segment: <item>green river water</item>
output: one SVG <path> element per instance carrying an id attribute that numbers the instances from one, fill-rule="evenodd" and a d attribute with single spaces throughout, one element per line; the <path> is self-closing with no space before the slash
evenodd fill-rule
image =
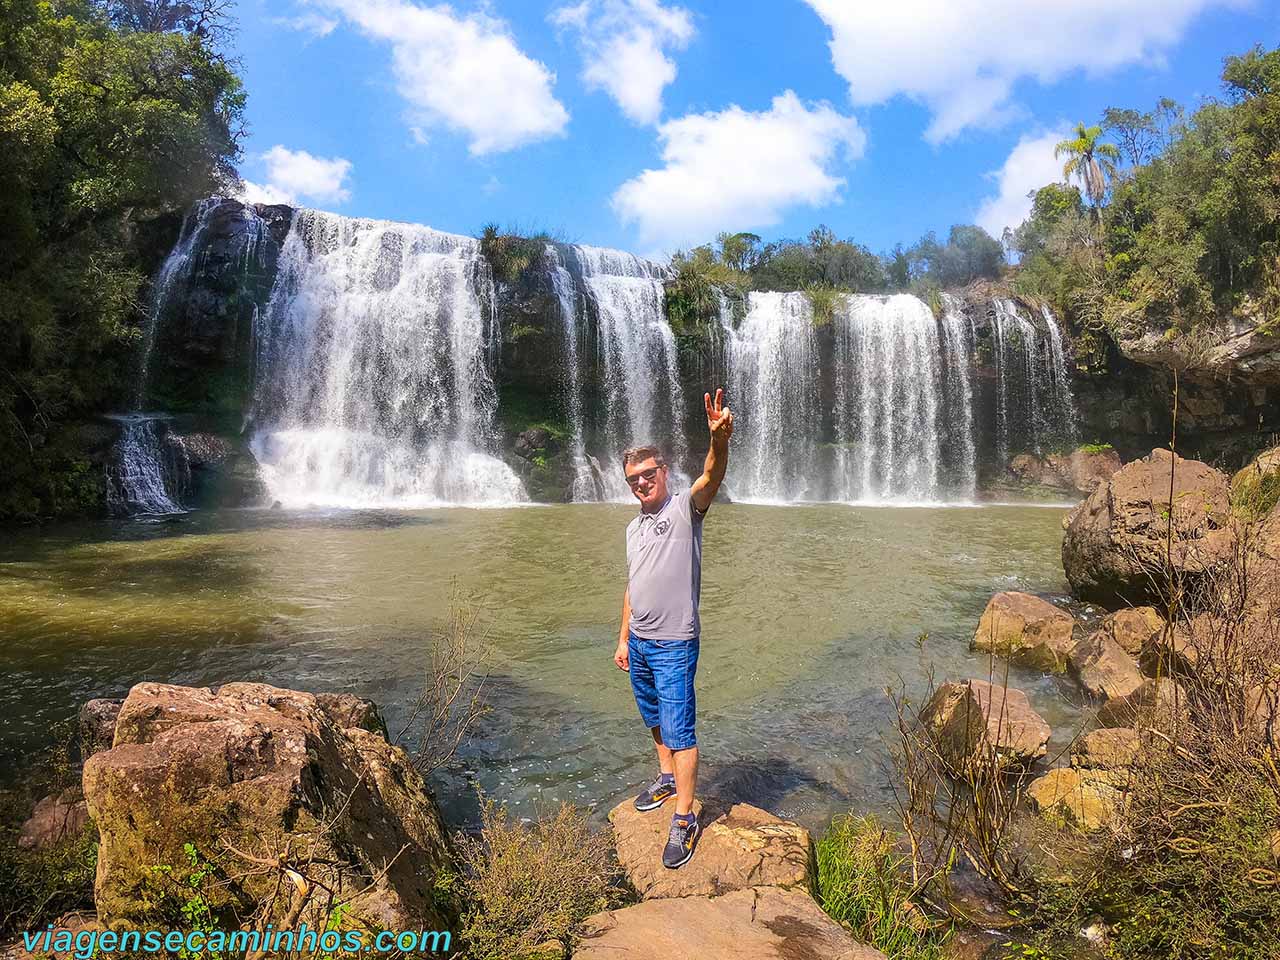
<path id="1" fill-rule="evenodd" d="M 604 810 L 652 776 L 652 750 L 623 674 L 611 662 L 625 577 L 623 530 L 634 509 L 623 505 L 569 505 L 487 510 L 449 509 L 407 512 L 208 511 L 166 520 L 85 524 L 10 533 L 0 548 L 0 730 L 0 765 L 15 774 L 48 743 L 55 727 L 91 696 L 120 696 L 139 679 L 201 685 L 251 679 L 308 690 L 346 690 L 379 701 L 394 732 L 402 723 L 455 590 L 479 603 L 492 652 L 488 696 L 491 708 L 437 786 L 447 813 L 460 820 L 475 814 L 475 783 L 520 814 L 568 800 Z M 968 652 L 968 639 L 990 594 L 1003 589 L 1065 594 L 1059 553 L 1062 509 L 1016 506 L 896 508 L 722 505 L 714 508 L 705 525 L 701 655 L 697 685 L 704 786 L 751 800 L 816 828 L 836 812 L 884 807 L 890 801 L 888 751 L 892 714 L 884 689 L 902 682 L 918 697 L 930 668 L 938 678 L 990 675 L 988 658 Z M 1010 678 L 1055 727 L 1055 746 L 1066 745 L 1081 717 L 1066 684 L 1015 669 Z"/>

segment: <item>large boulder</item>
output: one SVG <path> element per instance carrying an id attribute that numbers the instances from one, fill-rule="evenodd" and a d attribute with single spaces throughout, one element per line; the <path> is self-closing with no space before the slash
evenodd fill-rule
<path id="1" fill-rule="evenodd" d="M 955 763 L 964 763 L 993 750 L 999 759 L 1025 764 L 1044 756 L 1052 729 L 1031 707 L 1028 699 L 1022 691 L 996 685 L 977 679 L 941 684 L 921 712 L 921 720 L 929 729 L 944 756 Z"/>
<path id="2" fill-rule="evenodd" d="M 616 806 L 609 814 L 615 837 L 619 861 L 633 888 L 645 899 L 696 896 L 714 896 L 755 886 L 791 887 L 808 890 L 815 881 L 810 872 L 814 844 L 806 829 L 744 802 L 727 807 L 711 799 L 706 805 L 694 804 L 704 825 L 694 858 L 677 872 L 662 867 L 661 857 L 671 819 L 669 810 L 638 812 L 630 799 Z"/>
<path id="3" fill-rule="evenodd" d="M 89 811 L 101 834 L 95 895 L 101 920 L 111 925 L 146 923 L 143 903 L 157 899 L 157 866 L 169 867 L 167 882 L 181 887 L 189 877 L 191 849 L 202 862 L 216 863 L 229 879 L 200 891 L 215 918 L 223 921 L 257 911 L 277 924 L 296 906 L 303 909 L 298 919 L 323 928 L 329 891 L 346 906 L 348 921 L 370 927 L 408 929 L 445 922 L 432 898 L 435 873 L 449 861 L 447 841 L 434 800 L 402 750 L 362 726 L 369 717 L 350 701 L 251 683 L 228 684 L 214 690 L 143 682 L 132 689 L 121 707 L 112 748 L 92 755 L 85 764 L 82 781 Z"/>
<path id="4" fill-rule="evenodd" d="M 1145 679 L 1136 661 L 1106 632 L 1100 629 L 1081 640 L 1072 648 L 1068 656 L 1069 669 L 1082 688 L 1092 699 L 1105 700 L 1127 697 L 1141 687 Z"/>
<path id="5" fill-rule="evenodd" d="M 45 849 L 79 834 L 88 826 L 89 820 L 87 808 L 79 787 L 75 786 L 67 789 L 58 794 L 51 794 L 38 801 L 31 815 L 20 827 L 17 844 L 20 849 L 31 850 Z"/>
<path id="6" fill-rule="evenodd" d="M 1125 465 L 1068 516 L 1062 550 L 1063 566 L 1076 596 L 1109 606 L 1144 603 L 1159 598 L 1158 585 L 1172 568 L 1180 576 L 1193 579 L 1220 566 L 1231 554 L 1230 497 L 1226 476 L 1204 463 L 1176 457 L 1169 450 L 1156 449 L 1147 457 Z M 1169 511 L 1171 474 L 1173 511 Z M 1172 542 L 1167 541 L 1172 518 Z"/>
<path id="7" fill-rule="evenodd" d="M 1050 672 L 1059 673 L 1065 669 L 1075 621 L 1071 615 L 1039 597 L 1021 592 L 1007 591 L 994 594 L 983 613 L 971 641 L 971 649 L 1005 656 L 1025 665 Z"/>
<path id="8" fill-rule="evenodd" d="M 1098 625 L 1097 631 L 1113 640 L 1129 655 L 1136 658 L 1142 656 L 1144 650 L 1151 641 L 1163 632 L 1165 625 L 1164 619 L 1155 608 L 1148 606 L 1126 607 L 1104 616 Z"/>
<path id="9" fill-rule="evenodd" d="M 858 943 L 847 930 L 824 913 L 806 893 L 766 886 L 736 891 L 715 898 L 698 896 L 654 900 L 588 917 L 573 955 L 574 960 L 666 960 L 673 957 L 687 957 L 699 960 L 886 960 L 883 953 Z"/>
<path id="10" fill-rule="evenodd" d="M 1030 784 L 1026 790 L 1026 795 L 1034 810 L 1051 822 L 1070 825 L 1088 831 L 1100 829 L 1113 821 L 1123 802 L 1123 793 L 1105 772 L 1087 769 L 1059 768 L 1050 771 Z"/>
<path id="11" fill-rule="evenodd" d="M 1136 729 L 1126 727 L 1097 728 L 1077 739 L 1072 747 L 1071 762 L 1073 767 L 1119 771 L 1131 768 L 1138 763 L 1144 752 L 1144 743 Z"/>

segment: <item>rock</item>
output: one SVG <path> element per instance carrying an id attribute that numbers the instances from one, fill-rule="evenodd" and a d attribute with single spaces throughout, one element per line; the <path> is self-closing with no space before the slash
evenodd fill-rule
<path id="1" fill-rule="evenodd" d="M 1095 830 L 1105 826 L 1113 821 L 1123 801 L 1123 794 L 1107 779 L 1094 770 L 1071 768 L 1058 768 L 1031 782 L 1025 792 L 1034 810 L 1052 822 L 1069 824 L 1085 830 Z"/>
<path id="2" fill-rule="evenodd" d="M 523 459 L 531 460 L 540 455 L 546 455 L 553 443 L 552 434 L 547 429 L 539 427 L 532 427 L 522 432 L 517 436 L 514 446 L 514 452 Z"/>
<path id="3" fill-rule="evenodd" d="M 1122 468 L 1122 463 L 1116 450 L 1109 445 L 1101 447 L 1093 446 L 1083 446 L 1072 452 L 1068 461 L 1067 470 L 1071 486 L 1080 493 L 1090 494 Z"/>
<path id="4" fill-rule="evenodd" d="M 1019 763 L 1028 763 L 1044 756 L 1051 731 L 1050 727 L 1031 707 L 1025 693 L 1012 688 L 999 687 L 978 679 L 944 683 L 939 687 L 921 713 L 921 720 L 930 728 L 944 754 L 953 762 L 961 763 L 988 749 L 994 749 L 1000 757 Z"/>
<path id="5" fill-rule="evenodd" d="M 1145 679 L 1137 664 L 1114 639 L 1101 629 L 1081 640 L 1072 648 L 1068 656 L 1069 669 L 1084 691 L 1094 699 L 1108 700 L 1126 697 L 1138 690 L 1143 684 Z"/>
<path id="6" fill-rule="evenodd" d="M 1139 688 L 1127 696 L 1109 700 L 1099 709 L 1097 717 L 1099 724 L 1105 727 L 1144 725 L 1164 729 L 1186 718 L 1188 714 L 1186 695 L 1178 683 L 1166 677 L 1155 679 L 1147 678 Z"/>
<path id="7" fill-rule="evenodd" d="M 95 754 L 84 765 L 83 784 L 88 806 L 101 834 L 95 900 L 104 923 L 146 923 L 142 903 L 154 883 L 152 865 L 171 865 L 173 882 L 182 883 L 188 861 L 183 844 L 192 843 L 203 859 L 223 862 L 234 879 L 202 891 L 215 918 L 262 908 L 269 919 L 279 924 L 290 904 L 277 897 L 278 872 L 245 859 L 273 860 L 286 849 L 308 860 L 315 887 L 343 891 L 352 923 L 400 930 L 446 923 L 431 898 L 435 873 L 449 861 L 448 844 L 434 801 L 403 751 L 362 727 L 337 727 L 315 695 L 253 683 L 232 683 L 213 690 L 143 682 L 132 689 L 121 708 L 112 749 Z M 325 923 L 325 896 L 317 896 L 301 917 L 312 927 Z"/>
<path id="8" fill-rule="evenodd" d="M 670 809 L 638 813 L 629 799 L 615 807 L 608 816 L 614 830 L 619 861 L 633 887 L 643 899 L 695 896 L 714 896 L 755 886 L 773 886 L 809 889 L 813 882 L 810 869 L 814 846 L 808 830 L 746 803 L 737 803 L 726 809 L 715 801 L 694 805 L 705 827 L 692 860 L 678 871 L 667 870 L 660 861 L 671 818 Z"/>
<path id="9" fill-rule="evenodd" d="M 1129 655 L 1136 658 L 1141 656 L 1150 641 L 1164 630 L 1165 622 L 1159 612 L 1149 605 L 1140 607 L 1127 607 L 1106 615 L 1099 623 L 1097 630 L 1110 637 Z"/>
<path id="10" fill-rule="evenodd" d="M 1280 446 L 1275 446 L 1259 454 L 1249 464 L 1232 476 L 1231 483 L 1231 494 L 1233 507 L 1247 517 L 1262 517 L 1277 505 L 1277 497 L 1280 493 Z"/>
<path id="11" fill-rule="evenodd" d="M 123 701 L 116 699 L 94 699 L 86 702 L 79 711 L 78 720 L 79 739 L 82 759 L 86 760 L 95 753 L 112 748 L 117 718 Z"/>
<path id="12" fill-rule="evenodd" d="M 574 960 L 667 960 L 672 957 L 687 957 L 702 960 L 885 960 L 883 953 L 858 943 L 846 929 L 827 916 L 806 893 L 772 887 L 739 890 L 719 897 L 687 897 L 646 901 L 640 904 L 595 915 L 584 922 L 582 936 L 573 953 Z"/>
<path id="13" fill-rule="evenodd" d="M 88 809 L 78 786 L 69 788 L 56 795 L 49 795 L 37 802 L 32 814 L 20 827 L 17 845 L 22 850 L 41 850 L 78 835 L 89 823 Z"/>
<path id="14" fill-rule="evenodd" d="M 49 938 L 45 940 L 45 930 L 29 931 L 39 935 L 35 952 L 27 952 L 21 935 L 7 946 L 0 944 L 0 958 L 7 960 L 80 960 L 89 954 L 85 944 L 77 945 L 76 938 L 81 935 L 87 940 L 90 935 L 99 936 L 105 929 L 92 911 L 74 911 L 61 916 L 48 928 Z M 99 957 L 110 955 L 100 948 L 94 955 Z"/>
<path id="15" fill-rule="evenodd" d="M 386 737 L 387 729 L 378 707 L 373 701 L 346 693 L 316 693 L 315 698 L 319 707 L 330 720 L 341 729 L 357 728 Z"/>
<path id="16" fill-rule="evenodd" d="M 1159 583 L 1166 571 L 1166 545 L 1171 468 L 1173 475 L 1173 539 L 1170 557 L 1173 568 L 1189 582 L 1222 564 L 1231 554 L 1232 532 L 1225 528 L 1231 514 L 1226 476 L 1203 463 L 1178 458 L 1173 466 L 1170 451 L 1156 449 L 1146 458 L 1125 465 L 1069 515 L 1062 550 L 1064 570 L 1076 596 L 1106 605 L 1138 604 L 1158 598 L 1153 579 Z"/>
<path id="17" fill-rule="evenodd" d="M 1143 751 L 1143 744 L 1136 729 L 1124 727 L 1096 729 L 1082 736 L 1073 744 L 1071 762 L 1073 766 L 1089 769 L 1121 770 L 1130 768 L 1137 762 Z"/>
<path id="18" fill-rule="evenodd" d="M 1066 666 L 1068 652 L 1071 648 L 1074 617 L 1042 599 L 1026 593 L 1008 591 L 994 594 L 983 613 L 971 642 L 971 649 L 993 653 L 1013 659 L 1020 663 L 1050 672 L 1062 672 Z"/>

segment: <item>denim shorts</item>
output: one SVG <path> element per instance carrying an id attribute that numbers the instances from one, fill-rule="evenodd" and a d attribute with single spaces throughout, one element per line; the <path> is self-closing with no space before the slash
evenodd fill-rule
<path id="1" fill-rule="evenodd" d="M 643 721 L 648 728 L 660 727 L 663 744 L 673 750 L 687 749 L 696 746 L 695 728 L 696 708 L 694 681 L 699 653 L 699 640 L 648 640 L 629 634 L 629 670 L 633 693 Z"/>

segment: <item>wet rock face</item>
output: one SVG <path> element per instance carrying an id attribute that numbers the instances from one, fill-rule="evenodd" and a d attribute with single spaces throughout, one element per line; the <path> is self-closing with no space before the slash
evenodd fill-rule
<path id="1" fill-rule="evenodd" d="M 1016 591 L 1005 591 L 993 596 L 983 613 L 971 642 L 971 649 L 1008 657 L 1022 664 L 1059 674 L 1066 668 L 1067 656 L 1073 645 L 1072 634 L 1075 621 L 1071 615 L 1039 597 Z"/>
<path id="2" fill-rule="evenodd" d="M 1170 517 L 1169 507 L 1172 475 L 1173 533 L 1169 562 L 1179 575 L 1194 579 L 1224 562 L 1231 553 L 1230 500 L 1226 477 L 1206 464 L 1173 456 L 1169 451 L 1156 449 L 1147 457 L 1124 466 L 1069 515 L 1062 550 L 1064 570 L 1077 597 L 1111 606 L 1158 601 L 1156 585 L 1165 575 Z"/>
<path id="3" fill-rule="evenodd" d="M 178 882 L 189 860 L 183 845 L 192 844 L 205 860 L 227 861 L 237 880 L 205 891 L 215 916 L 261 912 L 277 922 L 293 907 L 292 885 L 274 869 L 262 870 L 247 857 L 273 863 L 282 850 L 309 852 L 293 869 L 312 880 L 309 890 L 334 889 L 349 899 L 354 922 L 400 930 L 442 922 L 431 897 L 434 875 L 448 860 L 447 842 L 434 801 L 403 751 L 366 728 L 375 724 L 365 702 L 353 697 L 325 697 L 258 684 L 229 684 L 215 690 L 145 683 L 133 687 L 120 709 L 113 746 L 88 758 L 82 780 L 89 811 L 101 834 L 95 899 L 103 922 L 144 922 L 138 912 L 154 884 L 153 864 L 171 865 Z M 325 897 L 317 893 L 316 902 L 306 901 L 302 917 L 324 925 Z M 281 898 L 278 885 L 284 879 L 287 893 Z"/>
<path id="4" fill-rule="evenodd" d="M 1000 687 L 978 679 L 945 683 L 939 687 L 921 713 L 921 720 L 930 728 L 944 754 L 954 763 L 963 763 L 988 750 L 994 750 L 998 756 L 1016 763 L 1027 764 L 1045 755 L 1052 728 L 1032 708 L 1025 693 L 1012 688 Z"/>

